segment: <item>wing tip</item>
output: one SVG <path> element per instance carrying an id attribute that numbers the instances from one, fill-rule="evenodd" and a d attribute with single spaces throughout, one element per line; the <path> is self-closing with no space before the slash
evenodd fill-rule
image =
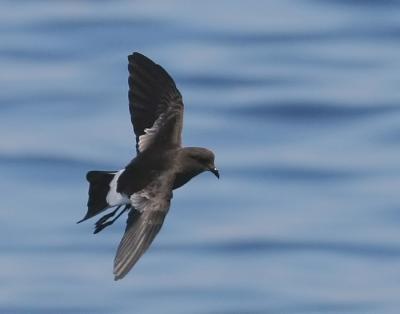
<path id="1" fill-rule="evenodd" d="M 113 271 L 114 277 L 114 281 L 117 281 L 122 279 L 130 272 L 133 267 L 135 263 L 131 266 L 128 266 L 128 268 L 125 264 L 125 266 L 121 268 L 121 265 L 114 265 L 114 273 Z"/>
<path id="2" fill-rule="evenodd" d="M 154 64 L 154 62 L 149 58 L 142 54 L 138 52 L 133 52 L 132 54 L 128 55 L 128 61 L 133 63 L 134 62 L 150 62 Z"/>
<path id="3" fill-rule="evenodd" d="M 132 267 L 124 268 L 126 267 L 118 269 L 117 267 L 114 267 L 113 276 L 114 274 L 114 281 L 118 281 L 122 279 L 131 271 Z"/>

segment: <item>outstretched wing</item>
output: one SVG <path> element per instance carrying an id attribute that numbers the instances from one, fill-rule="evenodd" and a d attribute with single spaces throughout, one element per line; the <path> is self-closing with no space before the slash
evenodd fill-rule
<path id="1" fill-rule="evenodd" d="M 124 277 L 148 248 L 161 228 L 165 217 L 169 209 L 172 194 L 173 176 L 168 177 L 164 176 L 154 181 L 143 190 L 136 193 L 131 196 L 131 203 L 135 210 L 131 210 L 128 217 L 126 230 L 118 248 L 114 262 L 114 269 L 115 281 Z"/>
<path id="2" fill-rule="evenodd" d="M 136 137 L 136 146 L 138 153 L 143 151 L 154 145 L 177 146 L 181 146 L 181 134 L 183 123 L 183 104 L 181 95 L 171 77 L 162 67 L 140 53 L 135 52 L 128 57 L 129 63 L 128 67 L 129 73 L 129 107 L 133 126 Z"/>

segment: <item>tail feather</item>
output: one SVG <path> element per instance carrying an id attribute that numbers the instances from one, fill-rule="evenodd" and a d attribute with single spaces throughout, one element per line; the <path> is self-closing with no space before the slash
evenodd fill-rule
<path id="1" fill-rule="evenodd" d="M 107 208 L 112 207 L 107 201 L 107 196 L 110 189 L 110 184 L 114 177 L 117 171 L 89 171 L 86 176 L 86 178 L 90 185 L 88 194 L 89 196 L 87 206 L 89 207 L 85 216 L 82 220 L 78 221 L 78 223 L 82 222 L 98 214 Z"/>

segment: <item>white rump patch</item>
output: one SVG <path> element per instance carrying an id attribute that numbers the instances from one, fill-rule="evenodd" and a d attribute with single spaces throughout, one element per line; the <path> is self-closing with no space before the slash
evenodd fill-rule
<path id="1" fill-rule="evenodd" d="M 110 188 L 108 193 L 106 197 L 106 200 L 110 207 L 115 206 L 126 204 L 130 202 L 129 198 L 125 195 L 117 192 L 117 185 L 118 179 L 125 169 L 119 170 L 121 171 L 116 172 L 111 182 L 110 183 Z"/>

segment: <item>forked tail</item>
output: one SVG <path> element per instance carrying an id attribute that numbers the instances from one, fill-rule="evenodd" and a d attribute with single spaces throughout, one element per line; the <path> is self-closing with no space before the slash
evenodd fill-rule
<path id="1" fill-rule="evenodd" d="M 115 205 L 107 203 L 107 196 L 112 188 L 112 182 L 114 178 L 118 172 L 114 171 L 89 171 L 86 176 L 87 181 L 89 182 L 88 203 L 87 202 L 88 209 L 86 214 L 84 218 L 77 223 L 79 223 L 88 219 Z"/>

